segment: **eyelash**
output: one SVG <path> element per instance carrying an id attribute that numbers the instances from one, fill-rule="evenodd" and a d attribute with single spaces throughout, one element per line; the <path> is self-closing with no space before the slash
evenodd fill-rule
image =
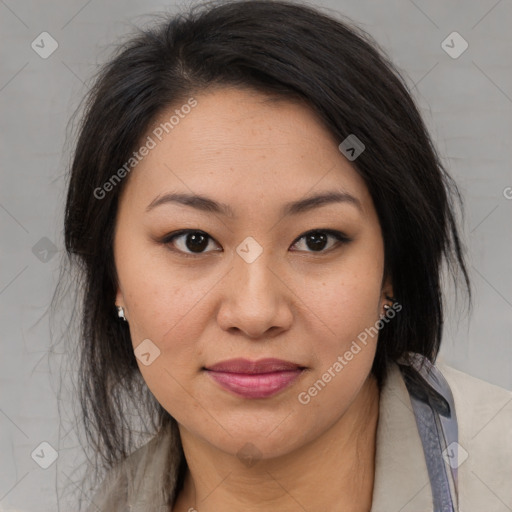
<path id="1" fill-rule="evenodd" d="M 292 246 L 297 244 L 302 239 L 312 234 L 316 234 L 320 233 L 329 235 L 337 240 L 337 243 L 332 247 L 328 249 L 319 251 L 304 251 L 311 254 L 321 254 L 330 252 L 342 245 L 347 244 L 353 240 L 340 231 L 328 229 L 315 229 L 306 232 L 299 237 L 293 242 Z M 169 247 L 173 240 L 178 237 L 192 233 L 195 233 L 204 235 L 210 239 L 215 241 L 212 237 L 203 231 L 195 229 L 187 229 L 167 234 L 161 241 L 161 243 L 167 246 L 171 250 L 185 257 L 191 257 L 193 258 L 201 256 L 209 252 L 197 253 L 189 253 Z"/>

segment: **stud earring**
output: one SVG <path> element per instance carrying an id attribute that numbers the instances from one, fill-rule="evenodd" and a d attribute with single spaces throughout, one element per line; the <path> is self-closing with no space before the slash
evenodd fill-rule
<path id="1" fill-rule="evenodd" d="M 116 306 L 118 311 L 118 317 L 122 319 L 126 322 L 127 322 L 127 320 L 125 316 L 124 309 L 122 306 Z"/>
<path id="2" fill-rule="evenodd" d="M 384 304 L 383 306 L 384 312 L 381 316 L 380 318 L 382 319 L 386 317 L 387 317 L 388 313 L 391 308 L 392 307 L 388 304 Z M 392 301 L 392 304 L 396 303 L 393 297 L 386 296 L 387 299 Z"/>

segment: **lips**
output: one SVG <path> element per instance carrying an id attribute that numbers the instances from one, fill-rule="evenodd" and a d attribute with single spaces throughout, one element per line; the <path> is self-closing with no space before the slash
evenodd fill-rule
<path id="1" fill-rule="evenodd" d="M 204 369 L 213 380 L 224 389 L 239 397 L 256 399 L 257 398 L 266 398 L 276 394 L 288 387 L 303 373 L 305 367 L 291 362 L 270 358 L 257 361 L 251 361 L 244 359 L 234 359 L 217 363 Z"/>
<path id="2" fill-rule="evenodd" d="M 303 369 L 305 368 L 295 363 L 273 358 L 262 359 L 257 361 L 251 361 L 246 359 L 238 358 L 220 362 L 206 368 L 207 370 L 219 372 L 245 374 L 259 374 Z"/>

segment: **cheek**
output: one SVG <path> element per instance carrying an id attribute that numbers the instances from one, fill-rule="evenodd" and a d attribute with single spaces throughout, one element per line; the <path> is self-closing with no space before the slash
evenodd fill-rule
<path id="1" fill-rule="evenodd" d="M 379 306 L 381 293 L 382 267 L 380 262 L 354 254 L 339 264 L 330 268 L 329 272 L 315 277 L 310 277 L 294 290 L 304 305 L 304 314 L 313 319 L 331 343 L 326 344 L 339 349 L 356 337 L 361 331 L 373 324 L 378 320 L 380 312 Z"/>
<path id="2" fill-rule="evenodd" d="M 150 366 L 145 366 L 138 358 L 137 363 L 149 385 L 157 383 L 159 379 L 166 381 L 170 380 L 169 372 L 179 380 L 184 380 L 186 371 L 193 371 L 199 364 L 199 356 L 197 344 L 190 341 L 200 339 L 200 334 L 204 328 L 206 297 L 218 278 L 214 275 L 209 279 L 203 277 L 194 281 L 193 276 L 188 272 L 172 269 L 167 259 L 157 251 L 151 255 L 146 251 L 138 249 L 133 245 L 129 246 L 129 240 L 123 245 L 119 243 L 119 254 L 124 255 L 116 262 L 119 277 L 123 290 L 123 297 L 127 307 L 129 326 L 133 349 L 136 349 L 145 340 L 150 340 L 156 347 L 155 352 L 160 354 Z M 155 380 L 155 371 L 161 376 Z"/>
<path id="3" fill-rule="evenodd" d="M 331 267 L 328 274 L 309 279 L 297 293 L 307 307 L 303 312 L 310 320 L 307 325 L 314 326 L 308 336 L 313 340 L 315 359 L 314 367 L 302 390 L 307 393 L 311 388 L 311 398 L 319 396 L 310 402 L 313 407 L 325 407 L 337 411 L 342 403 L 350 403 L 370 371 L 374 359 L 378 335 L 375 326 L 379 319 L 382 273 L 382 260 L 376 256 L 375 248 L 370 252 L 366 246 L 364 250 L 347 253 L 347 257 L 340 260 L 339 265 Z"/>
<path id="4" fill-rule="evenodd" d="M 143 340 L 150 339 L 160 353 L 147 367 L 137 358 L 137 363 L 148 388 L 164 408 L 177 420 L 186 422 L 187 418 L 201 413 L 195 409 L 197 402 L 191 399 L 191 377 L 199 372 L 203 360 L 201 345 L 195 341 L 201 339 L 208 313 L 205 308 L 207 304 L 205 297 L 213 285 L 207 286 L 204 282 L 194 283 L 182 274 L 168 276 L 158 265 L 148 266 L 144 270 L 130 280 L 132 292 L 128 296 L 127 303 L 131 317 L 129 324 L 132 343 L 134 350 Z"/>
<path id="5" fill-rule="evenodd" d="M 194 283 L 189 272 L 181 271 L 179 267 L 173 267 L 165 253 L 165 248 L 146 247 L 140 248 L 143 242 L 135 243 L 135 235 L 131 238 L 120 237 L 118 244 L 118 253 L 120 257 L 116 259 L 117 270 L 122 287 L 123 297 L 128 309 L 130 326 L 135 335 L 133 340 L 135 345 L 140 342 L 139 338 L 153 338 L 157 340 L 162 340 L 166 333 L 171 334 L 174 327 L 191 312 L 208 290 L 207 283 L 201 282 Z"/>
<path id="6" fill-rule="evenodd" d="M 314 349 L 315 363 L 309 376 L 304 381 L 299 391 L 298 402 L 315 417 L 315 412 L 322 417 L 326 425 L 336 421 L 356 397 L 371 371 L 376 349 L 378 336 L 374 328 L 378 319 L 378 306 L 380 295 L 380 273 L 366 270 L 359 272 L 338 272 L 334 278 L 317 287 L 317 292 L 310 295 L 308 300 L 314 313 L 309 315 L 311 319 L 316 318 L 315 323 L 319 330 L 310 333 Z"/>

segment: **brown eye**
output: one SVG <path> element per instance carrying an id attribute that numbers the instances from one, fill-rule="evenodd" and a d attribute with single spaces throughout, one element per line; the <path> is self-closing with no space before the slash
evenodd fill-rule
<path id="1" fill-rule="evenodd" d="M 166 237 L 162 242 L 167 245 L 171 244 L 177 247 L 177 250 L 186 254 L 203 254 L 208 246 L 209 240 L 213 240 L 211 237 L 202 231 L 185 230 L 173 234 Z M 179 240 L 179 242 L 175 244 L 175 240 Z"/>
<path id="2" fill-rule="evenodd" d="M 167 235 L 161 242 L 186 256 L 202 255 L 213 251 L 207 251 L 210 241 L 215 241 L 206 233 L 199 230 L 183 230 Z M 300 236 L 291 247 L 297 246 L 304 238 L 306 249 L 298 249 L 313 253 L 318 253 L 327 252 L 337 246 L 350 242 L 351 240 L 341 232 L 332 230 L 312 230 Z M 333 241 L 329 247 L 329 239 Z"/>
<path id="3" fill-rule="evenodd" d="M 306 252 L 324 252 L 330 238 L 335 240 L 327 250 L 344 243 L 348 243 L 350 239 L 340 232 L 331 230 L 316 230 L 303 234 L 293 245 L 293 246 L 297 245 L 300 240 L 304 239 L 307 248 Z"/>

